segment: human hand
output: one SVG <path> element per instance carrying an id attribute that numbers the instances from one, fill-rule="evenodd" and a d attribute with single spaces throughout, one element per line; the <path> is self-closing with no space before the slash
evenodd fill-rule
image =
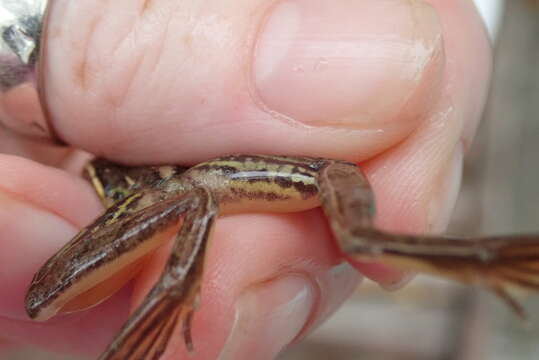
<path id="1" fill-rule="evenodd" d="M 194 163 L 219 155 L 234 153 L 257 153 L 318 156 L 359 161 L 374 187 L 378 211 L 377 225 L 386 230 L 404 232 L 437 232 L 446 227 L 457 193 L 463 154 L 472 139 L 484 102 L 490 70 L 489 46 L 474 7 L 468 0 L 423 2 L 403 0 L 375 0 L 355 2 L 320 0 L 224 2 L 126 1 L 95 2 L 56 0 L 52 6 L 45 52 L 45 100 L 55 132 L 63 142 L 125 164 Z M 287 344 L 311 330 L 340 306 L 357 284 L 360 276 L 342 264 L 319 210 L 300 214 L 250 214 L 230 216 L 218 221 L 208 258 L 200 310 L 196 313 L 194 325 L 195 358 L 212 359 L 223 353 L 229 358 L 242 359 L 255 351 L 258 359 L 271 359 Z M 7 290 L 0 300 L 0 334 L 12 343 L 36 345 L 63 352 L 74 352 L 96 356 L 110 340 L 129 313 L 153 283 L 167 254 L 161 250 L 133 285 L 92 310 L 58 318 L 43 324 L 30 322 L 24 312 L 24 296 L 32 276 L 42 263 L 102 210 L 90 186 L 74 174 L 84 158 L 71 149 L 60 149 L 16 139 L 4 132 L 1 151 L 19 156 L 1 155 L 0 287 Z M 387 286 L 401 281 L 402 273 L 375 263 L 354 265 L 364 274 Z M 179 337 L 170 345 L 167 356 L 176 358 L 185 351 Z"/>

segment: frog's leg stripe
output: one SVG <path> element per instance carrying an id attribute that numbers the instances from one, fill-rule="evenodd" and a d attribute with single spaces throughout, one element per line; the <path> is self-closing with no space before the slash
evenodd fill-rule
<path id="1" fill-rule="evenodd" d="M 517 314 L 524 316 L 521 306 L 511 296 L 508 291 L 516 287 L 539 290 L 539 235 L 519 236 L 505 236 L 468 239 L 437 236 L 406 235 L 392 234 L 377 230 L 373 225 L 374 209 L 374 199 L 369 185 L 365 177 L 355 165 L 333 162 L 321 170 L 317 178 L 322 206 L 325 212 L 340 248 L 347 257 L 358 260 L 374 259 L 409 270 L 439 275 L 466 283 L 477 283 L 487 287 L 508 304 Z"/>
<path id="2" fill-rule="evenodd" d="M 179 320 L 184 322 L 183 332 L 186 345 L 190 351 L 193 347 L 191 341 L 190 324 L 192 313 L 196 306 L 201 283 L 204 258 L 210 232 L 218 212 L 217 206 L 210 192 L 199 187 L 187 196 L 191 197 L 190 209 L 186 211 L 182 227 L 177 237 L 171 254 L 161 277 L 140 306 L 130 318 L 117 336 L 100 358 L 100 360 L 113 360 L 158 359 L 166 349 L 168 343 Z"/>

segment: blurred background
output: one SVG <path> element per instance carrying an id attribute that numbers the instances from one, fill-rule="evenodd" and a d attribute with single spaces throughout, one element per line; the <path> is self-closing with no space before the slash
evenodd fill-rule
<path id="1" fill-rule="evenodd" d="M 529 325 L 520 321 L 495 297 L 480 291 L 420 275 L 404 289 L 390 293 L 365 280 L 349 302 L 323 326 L 299 344 L 293 346 L 281 356 L 279 360 L 317 360 L 328 359 L 351 360 L 530 360 L 539 359 L 539 298 L 521 299 L 531 317 Z M 495 49 L 495 69 L 490 99 L 477 138 L 465 165 L 463 185 L 452 225 L 449 230 L 450 234 L 465 235 L 539 231 L 539 2 L 530 0 L 475 0 L 487 23 Z M 34 349 L 27 349 L 10 354 L 2 360 L 80 360 L 40 352 Z"/>

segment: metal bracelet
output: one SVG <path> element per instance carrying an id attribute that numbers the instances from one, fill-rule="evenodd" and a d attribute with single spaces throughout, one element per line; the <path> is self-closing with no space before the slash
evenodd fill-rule
<path id="1" fill-rule="evenodd" d="M 40 98 L 39 87 L 39 67 L 43 30 L 47 15 L 47 8 L 51 0 L 0 0 L 0 126 L 19 134 L 39 139 L 51 140 L 51 130 L 48 125 Z"/>

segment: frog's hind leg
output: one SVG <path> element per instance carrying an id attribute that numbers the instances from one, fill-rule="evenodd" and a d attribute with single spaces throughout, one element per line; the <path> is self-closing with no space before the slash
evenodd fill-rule
<path id="1" fill-rule="evenodd" d="M 524 317 L 523 310 L 509 292 L 514 286 L 539 292 L 539 235 L 467 239 L 436 236 L 422 236 L 391 234 L 376 230 L 373 224 L 374 210 L 374 198 L 366 178 L 354 164 L 339 162 L 331 162 L 320 171 L 317 178 L 322 206 L 330 224 L 340 248 L 349 258 L 359 260 L 376 260 L 409 270 L 439 275 L 467 283 L 478 283 L 489 288 L 510 306 L 518 314 Z"/>
<path id="2" fill-rule="evenodd" d="M 186 212 L 182 227 L 176 239 L 171 255 L 159 280 L 139 307 L 130 318 L 117 336 L 100 358 L 100 360 L 111 360 L 158 359 L 164 352 L 177 324 L 182 320 L 184 338 L 188 351 L 193 349 L 190 331 L 192 312 L 196 309 L 202 276 L 202 271 L 205 251 L 212 226 L 217 215 L 217 206 L 210 192 L 204 189 L 195 189 L 190 209 Z"/>
<path id="3" fill-rule="evenodd" d="M 181 216 L 189 207 L 191 199 L 184 197 L 169 200 L 167 194 L 159 190 L 152 189 L 135 193 L 127 197 L 108 209 L 104 214 L 83 230 L 47 261 L 35 275 L 26 295 L 26 309 L 29 316 L 37 320 L 46 320 L 58 312 L 71 312 L 81 310 L 97 304 L 110 296 L 136 274 L 143 258 L 153 250 L 172 237 L 177 230 Z"/>

